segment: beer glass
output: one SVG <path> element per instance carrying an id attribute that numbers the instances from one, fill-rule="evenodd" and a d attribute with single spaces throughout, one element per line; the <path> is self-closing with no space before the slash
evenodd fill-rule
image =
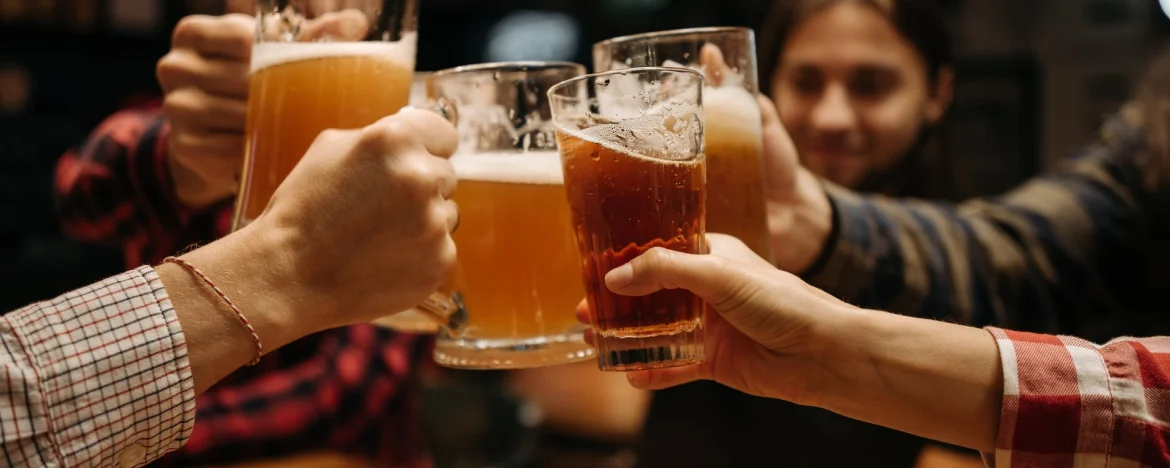
<path id="1" fill-rule="evenodd" d="M 258 2 L 256 40 L 252 51 L 250 85 L 246 124 L 246 153 L 232 226 L 236 230 L 251 222 L 265 209 L 273 193 L 323 130 L 360 128 L 398 111 L 408 103 L 416 49 L 416 0 L 264 0 Z"/>
<path id="2" fill-rule="evenodd" d="M 563 169 L 565 188 L 583 268 L 583 277 L 600 368 L 614 372 L 695 364 L 704 359 L 703 335 L 705 304 L 699 297 L 683 289 L 662 290 L 640 298 L 613 294 L 604 283 L 605 274 L 655 247 L 690 253 L 705 253 L 705 201 L 706 165 L 704 153 L 703 78 L 698 72 L 679 68 L 632 68 L 580 77 L 557 85 L 549 91 Z"/>
<path id="3" fill-rule="evenodd" d="M 708 173 L 708 229 L 712 232 L 726 233 L 739 238 L 757 254 L 768 260 L 772 260 L 771 248 L 764 194 L 765 187 L 760 112 L 755 98 L 758 88 L 754 33 L 751 29 L 735 27 L 714 27 L 657 32 L 614 38 L 595 44 L 593 48 L 594 67 L 597 72 L 633 67 L 662 66 L 681 66 L 704 72 L 706 86 L 703 92 Z"/>
<path id="4" fill-rule="evenodd" d="M 511 62 L 474 65 L 434 72 L 428 79 L 428 96 L 434 106 L 452 109 L 458 116 L 459 149 L 451 160 L 460 184 L 453 197 L 460 209 L 461 226 L 452 236 L 458 249 L 458 261 L 450 286 L 457 291 L 467 310 L 438 332 L 434 353 L 435 362 L 448 367 L 490 369 L 533 367 L 583 361 L 593 357 L 593 349 L 583 341 L 583 327 L 575 318 L 575 308 L 584 295 L 569 210 L 566 204 L 562 173 L 547 98 L 548 88 L 562 81 L 586 73 L 583 65 L 559 62 Z"/>

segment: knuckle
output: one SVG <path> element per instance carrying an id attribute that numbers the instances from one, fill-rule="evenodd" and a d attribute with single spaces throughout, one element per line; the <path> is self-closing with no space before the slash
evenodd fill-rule
<path id="1" fill-rule="evenodd" d="M 411 154 L 401 160 L 401 174 L 404 180 L 409 183 L 412 189 L 427 197 L 439 194 L 437 189 L 440 178 L 443 177 L 442 171 L 429 161 L 427 157 L 414 154 Z"/>
<path id="2" fill-rule="evenodd" d="M 379 123 L 365 127 L 361 132 L 360 143 L 364 148 L 372 151 L 376 151 L 380 153 L 385 152 L 394 147 L 397 143 L 403 139 L 406 132 L 401 125 L 394 122 L 387 122 L 383 123 Z"/>
<path id="3" fill-rule="evenodd" d="M 183 89 L 168 93 L 164 99 L 164 111 L 169 119 L 181 119 L 192 114 L 200 111 L 201 105 L 197 96 L 189 90 Z"/>
<path id="4" fill-rule="evenodd" d="M 159 81 L 161 86 L 165 89 L 169 88 L 171 84 L 177 77 L 181 71 L 179 60 L 174 52 L 169 52 L 160 59 L 156 66 L 156 77 Z"/>
<path id="5" fill-rule="evenodd" d="M 665 269 L 674 263 L 674 252 L 664 248 L 656 247 L 644 253 L 643 257 L 646 257 L 645 264 L 652 270 L 656 271 Z"/>
<path id="6" fill-rule="evenodd" d="M 172 43 L 179 43 L 189 41 L 194 41 L 202 35 L 203 29 L 212 18 L 205 15 L 191 15 L 180 19 L 175 28 L 172 37 Z"/>

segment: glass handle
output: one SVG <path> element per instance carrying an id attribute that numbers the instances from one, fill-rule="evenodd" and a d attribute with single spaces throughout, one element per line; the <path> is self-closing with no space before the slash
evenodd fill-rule
<path id="1" fill-rule="evenodd" d="M 430 105 L 422 106 L 415 105 L 405 106 L 408 108 L 427 110 L 437 113 L 453 125 L 458 125 L 458 112 L 455 105 L 447 99 L 441 96 Z"/>
<path id="2" fill-rule="evenodd" d="M 458 335 L 467 320 L 467 311 L 460 294 L 456 292 L 449 294 L 437 292 L 432 294 L 420 304 L 416 306 L 416 310 L 421 311 L 426 316 L 453 335 Z"/>

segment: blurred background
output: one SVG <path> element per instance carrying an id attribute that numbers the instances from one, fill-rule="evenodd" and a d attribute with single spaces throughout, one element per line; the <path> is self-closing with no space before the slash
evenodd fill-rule
<path id="1" fill-rule="evenodd" d="M 69 242 L 59 233 L 51 201 L 52 168 L 57 156 L 80 140 L 104 117 L 122 108 L 159 97 L 154 71 L 156 61 L 168 50 L 171 28 L 186 14 L 223 12 L 223 0 L 0 0 L 0 213 L 0 306 L 6 310 L 59 293 L 121 270 L 119 253 Z M 943 141 L 954 159 L 953 172 L 969 175 L 955 180 L 964 196 L 1002 191 L 1036 171 L 1058 162 L 1093 130 L 1101 117 L 1127 96 L 1146 59 L 1170 33 L 1170 22 L 1157 0 L 940 0 L 955 34 L 958 65 L 956 96 Z M 588 64 L 590 44 L 612 36 L 655 30 L 708 25 L 740 25 L 758 28 L 770 3 L 765 0 L 422 0 L 418 70 L 430 70 L 491 60 L 528 59 L 573 60 Z"/>
<path id="2" fill-rule="evenodd" d="M 116 250 L 71 242 L 60 233 L 51 195 L 54 162 L 68 147 L 78 144 L 103 118 L 120 109 L 160 98 L 154 65 L 168 51 L 172 26 L 188 13 L 218 14 L 225 8 L 222 0 L 0 0 L 0 311 L 50 297 L 123 270 L 121 254 Z M 1052 167 L 1089 138 L 1103 116 L 1128 97 L 1147 60 L 1170 35 L 1170 19 L 1157 0 L 940 0 L 956 39 L 957 77 L 955 99 L 940 140 L 953 161 L 942 178 L 951 178 L 962 197 L 1002 192 L 1039 171 Z M 418 70 L 433 70 L 476 62 L 525 59 L 590 62 L 589 47 L 596 41 L 623 34 L 696 26 L 737 25 L 758 28 L 772 2 L 762 0 L 421 0 Z M 467 401 L 465 396 L 431 395 L 444 401 Z"/>

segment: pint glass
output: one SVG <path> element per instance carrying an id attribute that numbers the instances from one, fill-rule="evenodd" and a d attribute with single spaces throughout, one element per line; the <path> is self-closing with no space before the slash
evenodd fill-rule
<path id="1" fill-rule="evenodd" d="M 563 168 L 565 187 L 582 262 L 583 277 L 600 369 L 623 371 L 693 364 L 703 362 L 704 301 L 683 289 L 663 290 L 640 298 L 614 294 L 605 286 L 604 275 L 655 246 L 687 253 L 705 253 L 705 195 L 706 169 L 703 134 L 702 76 L 694 71 L 676 68 L 632 68 L 576 78 L 556 86 L 549 92 Z"/>
<path id="2" fill-rule="evenodd" d="M 757 254 L 768 260 L 772 260 L 764 193 L 764 177 L 760 112 L 755 98 L 758 88 L 754 34 L 751 29 L 734 27 L 718 27 L 655 32 L 611 39 L 595 44 L 593 50 L 595 71 L 603 71 L 634 67 L 659 66 L 681 66 L 704 72 L 706 87 L 703 92 L 708 173 L 708 229 L 712 232 L 726 233 L 739 238 Z M 704 54 L 704 48 L 718 48 L 727 67 L 701 63 L 701 58 L 711 58 L 710 50 Z"/>
<path id="3" fill-rule="evenodd" d="M 408 103 L 416 48 L 416 0 L 353 0 L 328 2 L 307 0 L 264 0 L 258 2 L 257 35 L 252 54 L 249 98 L 247 111 L 245 160 L 232 225 L 234 231 L 251 222 L 265 209 L 274 191 L 297 164 L 315 138 L 324 130 L 360 128 L 396 112 Z"/>
<path id="4" fill-rule="evenodd" d="M 594 354 L 583 338 L 583 327 L 575 318 L 575 308 L 584 295 L 579 269 L 580 262 L 575 243 L 547 95 L 548 89 L 559 82 L 586 73 L 583 65 L 557 62 L 512 62 L 474 65 L 435 72 L 429 78 L 427 87 L 430 100 L 437 107 L 450 108 L 458 115 L 459 151 L 450 159 L 460 183 L 452 199 L 460 206 L 460 227 L 452 236 L 458 249 L 458 262 L 451 282 L 467 311 L 439 331 L 433 356 L 439 364 L 450 367 L 492 369 L 533 367 L 589 360 Z"/>

